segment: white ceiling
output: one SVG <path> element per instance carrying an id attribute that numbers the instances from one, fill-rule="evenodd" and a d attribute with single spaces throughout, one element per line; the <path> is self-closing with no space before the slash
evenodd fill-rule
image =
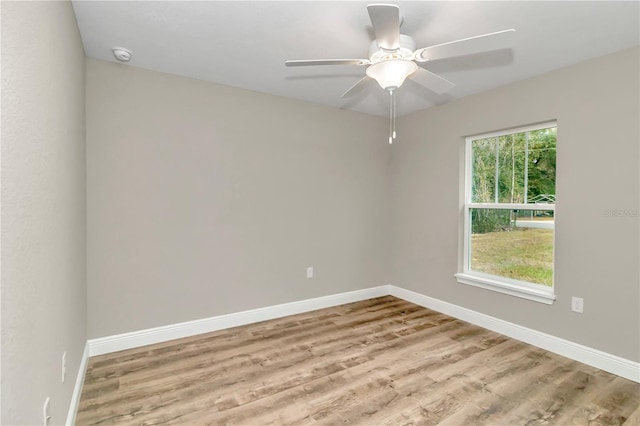
<path id="1" fill-rule="evenodd" d="M 73 4 L 87 57 L 116 62 L 110 50 L 116 46 L 126 47 L 134 52 L 130 64 L 134 66 L 376 115 L 388 115 L 388 95 L 373 82 L 362 92 L 350 99 L 340 99 L 340 95 L 364 75 L 365 67 L 351 66 L 285 67 L 283 61 L 293 59 L 347 58 L 367 58 L 370 41 L 374 39 L 366 7 L 369 2 L 349 1 L 74 1 Z M 398 115 L 405 114 L 640 44 L 640 1 L 561 2 L 519 1 L 402 1 L 392 3 L 399 5 L 403 23 L 401 32 L 414 38 L 418 48 L 511 28 L 517 29 L 515 47 L 508 49 L 430 62 L 422 66 L 457 84 L 447 95 L 437 95 L 408 80 L 398 92 Z M 613 69 L 611 79 L 616 79 Z"/>

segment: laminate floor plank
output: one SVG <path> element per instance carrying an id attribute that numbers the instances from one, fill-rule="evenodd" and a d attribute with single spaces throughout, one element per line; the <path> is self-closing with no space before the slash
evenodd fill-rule
<path id="1" fill-rule="evenodd" d="M 154 424 L 221 425 L 476 425 L 640 425 L 640 384 L 613 375 L 391 296 L 378 298 L 300 314 L 90 358 L 76 420 L 76 425 L 150 425 Z"/>
<path id="2" fill-rule="evenodd" d="M 268 363 L 264 362 L 264 357 L 254 360 L 249 359 L 243 364 L 227 365 L 223 363 L 218 365 L 216 369 L 207 369 L 203 372 L 201 368 L 193 368 L 185 374 L 180 369 L 176 375 L 163 375 L 156 377 L 143 377 L 142 381 L 148 386 L 154 387 L 159 391 L 175 390 L 184 387 L 188 388 L 188 383 L 193 380 L 200 380 L 206 382 L 209 388 L 223 388 L 227 391 L 234 391 L 233 386 L 242 385 L 242 383 L 259 381 L 269 383 L 269 373 L 278 375 L 281 370 L 289 368 L 294 364 L 297 368 L 306 367 L 309 363 L 316 364 L 324 359 L 327 354 L 331 354 L 330 363 L 334 363 L 333 359 L 343 351 L 353 357 L 354 349 L 350 346 L 344 346 L 345 342 L 338 339 L 332 339 L 333 345 L 327 349 L 317 344 L 313 354 L 309 351 L 302 352 L 298 357 L 295 350 L 288 353 L 277 353 L 272 357 L 275 361 Z M 135 381 L 133 387 L 127 382 L 122 382 L 122 390 L 119 400 L 131 402 L 135 398 L 144 397 L 137 392 L 140 381 Z M 221 373 L 228 369 L 240 369 L 244 372 L 240 381 L 231 375 L 233 383 L 229 383 L 229 376 Z M 373 332 L 370 336 L 370 342 L 376 341 L 379 336 Z M 335 347 L 336 340 L 344 347 Z M 335 368 L 330 365 L 323 368 Z M 132 377 L 139 373 L 133 372 Z M 322 370 L 317 374 L 323 374 Z"/>
<path id="3" fill-rule="evenodd" d="M 640 405 L 630 416 L 624 424 L 630 426 L 640 426 Z"/>
<path id="4" fill-rule="evenodd" d="M 387 338 L 379 340 L 373 334 L 371 342 L 356 349 L 349 349 L 344 353 L 334 352 L 328 357 L 316 357 L 311 359 L 308 364 L 299 364 L 288 368 L 285 375 L 277 371 L 269 377 L 253 377 L 248 381 L 244 376 L 242 381 L 224 388 L 225 394 L 237 395 L 231 404 L 224 403 L 235 411 L 241 411 L 245 412 L 250 409 L 254 410 L 253 417 L 257 417 L 259 412 L 263 415 L 270 410 L 275 409 L 281 405 L 280 398 L 289 398 L 298 399 L 302 397 L 309 399 L 317 395 L 325 398 L 328 392 L 323 386 L 318 387 L 316 381 L 322 384 L 327 377 L 333 384 L 347 380 L 352 384 L 358 380 L 368 381 L 372 366 L 369 361 L 387 353 L 389 348 L 399 344 Z M 405 343 L 409 341 L 417 342 L 437 332 L 431 329 L 426 328 L 409 336 L 403 336 Z M 396 352 L 400 360 L 392 359 L 386 362 L 405 362 L 411 350 L 410 346 Z M 454 346 L 454 342 L 444 336 L 439 335 L 431 342 Z M 256 419 L 257 424 L 261 424 L 265 419 Z M 214 392 L 220 392 L 217 388 Z M 375 364 L 380 365 L 380 361 Z"/>

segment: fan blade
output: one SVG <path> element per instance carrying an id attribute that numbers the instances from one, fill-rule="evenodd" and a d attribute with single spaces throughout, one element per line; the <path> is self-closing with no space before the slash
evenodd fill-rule
<path id="1" fill-rule="evenodd" d="M 414 52 L 415 61 L 421 62 L 457 56 L 460 56 L 511 47 L 514 38 L 515 28 L 501 31 L 450 42 L 419 49 Z"/>
<path id="2" fill-rule="evenodd" d="M 411 79 L 417 83 L 438 94 L 442 94 L 452 89 L 455 85 L 455 84 L 423 68 L 419 67 L 416 71 L 407 77 Z"/>
<path id="3" fill-rule="evenodd" d="M 373 26 L 377 42 L 379 47 L 386 50 L 394 50 L 400 48 L 400 22 L 399 7 L 395 5 L 381 4 L 374 4 L 366 6 Z"/>
<path id="4" fill-rule="evenodd" d="M 328 65 L 367 65 L 371 62 L 367 59 L 323 59 L 321 60 L 294 60 L 286 61 L 285 65 L 289 67 L 296 66 L 305 66 Z"/>
<path id="5" fill-rule="evenodd" d="M 367 76 L 365 76 L 357 82 L 352 86 L 345 92 L 339 97 L 343 98 L 350 97 L 355 95 L 362 91 L 363 89 L 367 87 L 370 82 L 371 78 Z"/>

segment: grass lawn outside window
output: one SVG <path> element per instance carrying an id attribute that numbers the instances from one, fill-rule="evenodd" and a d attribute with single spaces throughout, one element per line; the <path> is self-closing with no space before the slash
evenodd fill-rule
<path id="1" fill-rule="evenodd" d="M 512 279 L 542 284 L 551 287 L 553 283 L 553 229 L 515 228 L 510 230 L 491 232 L 471 235 L 471 264 L 474 270 L 488 274 L 506 277 Z"/>

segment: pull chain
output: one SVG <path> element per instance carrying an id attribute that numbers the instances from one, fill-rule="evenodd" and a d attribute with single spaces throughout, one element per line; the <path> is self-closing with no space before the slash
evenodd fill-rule
<path id="1" fill-rule="evenodd" d="M 396 127 L 394 122 L 395 120 L 394 108 L 395 104 L 395 96 L 393 96 L 393 89 L 390 89 L 389 92 L 389 145 L 393 144 L 393 140 L 396 136 Z"/>
<path id="2" fill-rule="evenodd" d="M 392 114 L 393 118 L 392 131 L 392 138 L 395 139 L 396 137 L 396 97 L 395 92 L 396 91 L 392 92 Z"/>
<path id="3" fill-rule="evenodd" d="M 390 112 L 389 121 L 390 125 L 389 130 L 389 144 L 392 144 L 394 139 L 396 139 L 396 102 L 395 89 L 389 89 L 390 97 Z"/>

